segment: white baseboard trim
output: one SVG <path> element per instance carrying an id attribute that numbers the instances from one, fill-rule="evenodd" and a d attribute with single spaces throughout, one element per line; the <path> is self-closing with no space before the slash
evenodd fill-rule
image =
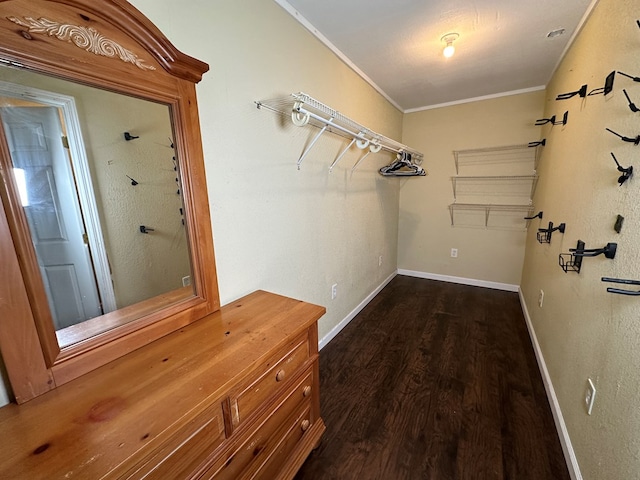
<path id="1" fill-rule="evenodd" d="M 397 271 L 395 271 L 388 277 L 358 305 L 338 324 L 319 341 L 319 351 L 323 348 L 345 327 L 365 307 L 397 274 Z"/>
<path id="2" fill-rule="evenodd" d="M 488 288 L 513 292 L 519 292 L 519 286 L 515 285 L 488 281 L 459 277 L 422 272 L 410 270 L 399 269 L 397 274 L 414 277 L 447 282 Z"/>
<path id="3" fill-rule="evenodd" d="M 540 370 L 555 424 L 557 429 L 570 476 L 572 480 L 583 480 L 578 463 L 562 413 L 546 364 L 545 360 L 539 345 L 522 291 L 518 290 L 522 309 Z"/>

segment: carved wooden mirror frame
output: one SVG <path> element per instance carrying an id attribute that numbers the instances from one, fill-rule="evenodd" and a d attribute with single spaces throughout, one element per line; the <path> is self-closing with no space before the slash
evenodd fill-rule
<path id="1" fill-rule="evenodd" d="M 184 208 L 195 288 L 193 297 L 169 304 L 161 296 L 108 314 L 122 322 L 120 326 L 82 342 L 62 349 L 58 345 L 29 230 L 11 171 L 11 159 L 4 134 L 0 132 L 0 201 L 0 254 L 2 275 L 0 279 L 0 348 L 13 393 L 18 404 L 31 399 L 219 309 L 219 301 L 209 209 L 195 91 L 195 86 L 209 66 L 178 51 L 150 21 L 124 0 L 0 0 L 0 63 L 168 105 L 171 113 L 184 199 Z"/>

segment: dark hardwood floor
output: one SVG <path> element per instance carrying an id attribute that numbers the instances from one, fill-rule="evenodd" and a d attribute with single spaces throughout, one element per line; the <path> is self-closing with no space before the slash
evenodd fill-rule
<path id="1" fill-rule="evenodd" d="M 452 479 L 569 480 L 569 476 L 517 294 L 508 292 L 407 277 L 397 276 L 320 354 L 321 412 L 327 428 L 320 445 L 308 458 L 295 480 L 348 479 L 369 480 L 441 480 Z"/>

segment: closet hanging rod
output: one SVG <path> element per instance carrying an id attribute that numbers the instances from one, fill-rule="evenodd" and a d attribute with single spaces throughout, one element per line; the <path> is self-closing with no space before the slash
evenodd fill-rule
<path id="1" fill-rule="evenodd" d="M 421 164 L 423 159 L 423 153 L 374 131 L 356 122 L 338 111 L 302 92 L 297 92 L 287 96 L 264 100 L 254 102 L 259 109 L 263 107 L 286 116 L 291 114 L 293 123 L 301 127 L 307 123 L 319 128 L 326 126 L 328 131 L 338 134 L 344 137 L 357 140 L 357 146 L 363 149 L 373 144 L 374 154 L 378 147 L 387 151 L 398 154 L 402 152 L 411 153 L 413 163 Z"/>

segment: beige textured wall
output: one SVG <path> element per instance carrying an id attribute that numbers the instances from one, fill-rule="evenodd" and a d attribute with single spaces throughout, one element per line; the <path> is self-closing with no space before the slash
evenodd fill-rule
<path id="1" fill-rule="evenodd" d="M 256 109 L 254 101 L 303 91 L 374 130 L 400 140 L 402 115 L 274 2 L 261 0 L 188 1 L 178 7 L 170 0 L 136 0 L 132 3 L 151 19 L 179 49 L 208 63 L 211 68 L 197 88 L 221 298 L 223 304 L 259 288 L 327 306 L 327 314 L 320 320 L 319 333 L 322 338 L 396 269 L 399 181 L 379 176 L 377 169 L 393 160 L 389 154 L 370 155 L 352 175 L 350 170 L 360 152 L 352 149 L 330 174 L 328 167 L 348 141 L 326 133 L 297 171 L 296 160 L 317 130 L 299 127 L 269 111 Z M 331 284 L 338 283 L 338 298 L 331 300 Z M 378 267 L 378 256 L 383 255 L 383 265 Z"/>
<path id="2" fill-rule="evenodd" d="M 640 349 L 639 301 L 633 297 L 615 295 L 606 292 L 607 284 L 600 281 L 601 276 L 640 279 L 640 186 L 636 178 L 619 187 L 617 183 L 618 173 L 609 152 L 614 153 L 622 165 L 638 167 L 638 146 L 623 143 L 605 130 L 605 126 L 632 138 L 640 134 L 640 117 L 628 109 L 622 88 L 640 105 L 640 85 L 620 75 L 616 76 L 614 91 L 608 98 L 596 96 L 559 102 L 554 100 L 557 94 L 576 90 L 586 82 L 591 89 L 603 86 L 605 76 L 614 69 L 640 76 L 640 31 L 637 26 L 638 4 L 637 0 L 600 0 L 588 22 L 561 64 L 548 88 L 546 115 L 570 111 L 567 127 L 544 128 L 548 142 L 539 169 L 541 177 L 535 200 L 544 213 L 544 221 L 567 222 L 566 234 L 554 236 L 551 245 L 540 245 L 535 240 L 533 224 L 528 235 L 522 286 L 525 300 L 548 367 L 583 477 L 589 480 L 638 478 L 640 470 Z M 607 242 L 618 242 L 618 252 L 614 261 L 601 257 L 584 259 L 582 273 L 564 273 L 558 265 L 558 254 L 576 246 L 577 239 L 585 240 L 587 248 L 603 247 Z M 593 379 L 597 392 L 593 414 L 588 416 L 583 405 L 587 378 Z M 617 213 L 626 217 L 623 229 L 619 235 L 612 229 Z M 545 292 L 543 308 L 536 305 L 540 288 Z"/>
<path id="3" fill-rule="evenodd" d="M 112 279 L 118 307 L 123 307 L 182 287 L 182 278 L 191 274 L 188 246 L 181 215 L 182 197 L 178 194 L 171 142 L 172 132 L 168 106 L 83 87 L 75 95 L 83 104 L 83 129 L 88 138 L 87 153 L 90 159 L 104 236 L 112 272 Z M 140 224 L 155 229 L 151 234 L 142 234 L 139 230 Z M 140 138 L 126 142 L 123 136 L 124 130 Z M 133 186 L 127 175 L 137 181 L 139 185 Z"/>
<path id="4" fill-rule="evenodd" d="M 454 201 L 451 178 L 456 175 L 453 151 L 523 144 L 539 139 L 539 127 L 533 126 L 534 121 L 542 114 L 544 91 L 528 93 L 405 114 L 403 130 L 403 142 L 423 151 L 429 175 L 426 180 L 408 179 L 402 182 L 400 208 L 398 267 L 406 270 L 514 285 L 520 284 L 526 234 L 523 222 L 519 229 L 452 227 L 448 205 Z M 483 167 L 460 168 L 460 175 L 526 175 L 532 173 L 532 168 L 514 171 L 512 165 L 486 163 Z M 503 203 L 500 197 L 483 197 L 466 197 L 468 203 L 480 203 L 493 200 L 493 203 Z M 458 248 L 458 258 L 450 258 L 450 248 Z M 508 220 L 510 227 L 518 217 Z M 478 225 L 472 220 L 464 223 Z"/>

